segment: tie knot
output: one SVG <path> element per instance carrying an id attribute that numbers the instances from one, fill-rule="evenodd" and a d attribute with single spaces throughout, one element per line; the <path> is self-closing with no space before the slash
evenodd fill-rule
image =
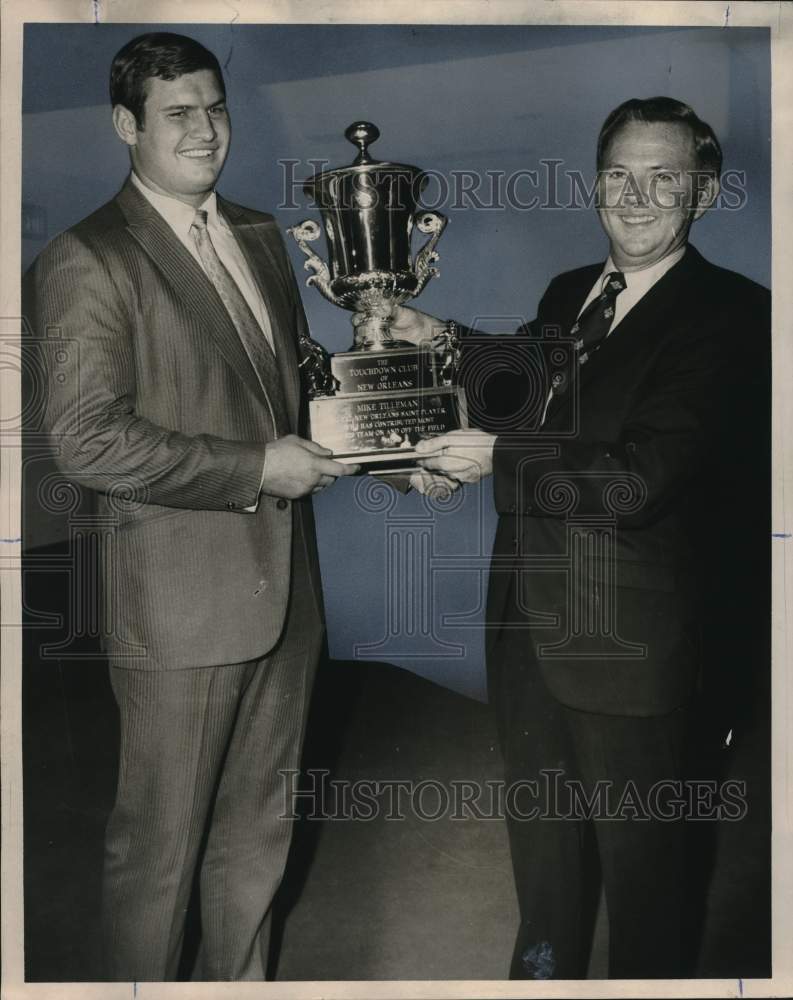
<path id="1" fill-rule="evenodd" d="M 626 288 L 626 280 L 624 274 L 618 271 L 614 271 L 607 274 L 603 287 L 603 293 L 612 296 L 617 295 Z"/>
<path id="2" fill-rule="evenodd" d="M 192 223 L 192 227 L 201 230 L 205 230 L 207 226 L 208 215 L 206 211 L 207 210 L 197 209 Z"/>

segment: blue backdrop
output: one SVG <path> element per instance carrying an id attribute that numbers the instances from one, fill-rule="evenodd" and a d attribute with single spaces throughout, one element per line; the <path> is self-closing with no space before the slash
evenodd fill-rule
<path id="1" fill-rule="evenodd" d="M 591 186 L 597 132 L 608 111 L 628 97 L 664 94 L 686 101 L 713 126 L 724 146 L 727 175 L 723 203 L 696 225 L 692 240 L 708 258 L 770 284 L 770 40 L 767 29 L 677 29 L 504 26 L 252 26 L 160 25 L 198 39 L 216 53 L 224 69 L 233 126 L 232 150 L 219 187 L 229 199 L 274 212 L 283 229 L 317 213 L 308 209 L 298 181 L 314 171 L 317 158 L 336 166 L 351 162 L 353 150 L 343 137 L 345 126 L 359 118 L 376 122 L 382 133 L 373 155 L 419 165 L 436 173 L 426 197 L 451 220 L 441 243 L 441 274 L 421 295 L 420 308 L 500 332 L 532 317 L 536 303 L 554 273 L 605 258 L 606 244 L 592 208 L 574 207 L 574 171 Z M 488 555 L 495 523 L 489 483 L 457 495 L 447 505 L 431 505 L 414 494 L 402 497 L 372 480 L 343 481 L 320 496 L 316 506 L 332 656 L 394 662 L 476 698 L 484 696 L 482 615 Z M 24 48 L 23 143 L 23 261 L 26 267 L 49 239 L 115 195 L 127 173 L 127 153 L 112 130 L 106 80 L 113 55 L 127 41 L 152 25 L 47 25 L 27 25 Z M 349 317 L 306 288 L 304 302 L 314 336 L 332 350 L 346 349 L 351 339 Z M 55 529 L 43 522 L 32 527 L 45 542 Z M 292 245 L 294 268 L 302 275 L 303 255 Z"/>

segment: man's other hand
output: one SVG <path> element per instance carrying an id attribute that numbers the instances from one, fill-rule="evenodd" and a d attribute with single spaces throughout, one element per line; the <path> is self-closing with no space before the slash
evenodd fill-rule
<path id="1" fill-rule="evenodd" d="M 443 351 L 446 346 L 445 331 L 448 323 L 431 315 L 412 308 L 401 306 L 396 306 L 393 312 L 391 332 L 394 339 L 407 341 L 416 345 L 429 344 L 437 351 Z"/>
<path id="2" fill-rule="evenodd" d="M 492 456 L 496 436 L 479 430 L 468 430 L 460 429 L 429 439 L 419 441 L 415 448 L 417 460 L 422 467 L 442 474 L 461 483 L 475 483 L 492 473 Z"/>
<path id="3" fill-rule="evenodd" d="M 339 476 L 354 475 L 360 466 L 344 464 L 333 460 L 331 451 L 309 440 L 291 434 L 267 444 L 265 450 L 265 461 L 261 492 L 271 495 L 291 499 L 295 499 L 320 490 L 334 482 Z"/>
<path id="4" fill-rule="evenodd" d="M 422 494 L 429 495 L 440 500 L 445 500 L 454 492 L 460 488 L 460 482 L 443 475 L 430 472 L 425 469 L 419 469 L 411 474 L 409 482 L 411 487 Z"/>

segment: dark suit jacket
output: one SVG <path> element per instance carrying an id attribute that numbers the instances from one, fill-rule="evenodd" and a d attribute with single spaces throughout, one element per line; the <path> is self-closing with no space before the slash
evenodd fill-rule
<path id="1" fill-rule="evenodd" d="M 118 664 L 152 670 L 233 663 L 263 656 L 275 643 L 282 628 L 289 591 L 293 523 L 297 543 L 307 547 L 317 601 L 322 607 L 310 501 L 292 503 L 262 494 L 255 514 L 243 509 L 256 504 L 266 444 L 275 434 L 264 392 L 226 310 L 201 268 L 146 199 L 128 180 L 117 197 L 50 243 L 26 276 L 26 313 L 38 338 L 45 339 L 49 377 L 46 425 L 57 450 L 56 462 L 65 475 L 101 494 L 99 510 L 119 524 L 105 558 L 104 593 L 112 624 L 106 644 Z M 235 233 L 268 308 L 291 429 L 297 431 L 301 416 L 297 336 L 306 323 L 292 270 L 273 217 L 218 199 L 219 209 Z"/>
<path id="2" fill-rule="evenodd" d="M 498 438 L 494 454 L 494 495 L 499 516 L 488 601 L 490 649 L 503 628 L 526 622 L 549 690 L 562 702 L 576 709 L 612 714 L 645 715 L 667 713 L 688 699 L 698 677 L 702 588 L 715 583 L 703 573 L 721 553 L 725 571 L 732 569 L 734 586 L 756 587 L 768 550 L 770 403 L 770 294 L 739 274 L 711 265 L 690 245 L 682 259 L 645 295 L 579 371 L 579 379 L 553 399 L 543 426 L 528 424 Z M 538 338 L 550 327 L 567 334 L 602 267 L 599 263 L 554 278 L 542 299 L 528 336 Z M 715 546 L 710 532 L 722 532 Z"/>

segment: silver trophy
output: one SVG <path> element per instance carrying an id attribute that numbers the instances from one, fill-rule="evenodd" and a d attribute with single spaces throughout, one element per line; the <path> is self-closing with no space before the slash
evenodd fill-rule
<path id="1" fill-rule="evenodd" d="M 344 136 L 359 148 L 351 166 L 321 172 L 305 182 L 304 189 L 320 210 L 327 243 L 329 265 L 308 245 L 319 239 L 321 226 L 309 219 L 287 230 L 306 257 L 305 268 L 313 272 L 306 281 L 335 305 L 353 312 L 354 340 L 351 350 L 329 356 L 320 345 L 306 336 L 301 342 L 303 373 L 309 396 L 312 438 L 332 449 L 338 460 L 361 463 L 369 470 L 409 464 L 418 439 L 466 425 L 464 392 L 453 384 L 460 349 L 453 324 L 444 331 L 445 346 L 439 351 L 394 339 L 391 330 L 395 307 L 418 295 L 437 271 L 437 243 L 448 221 L 441 214 L 419 208 L 419 195 L 427 180 L 425 173 L 415 166 L 372 160 L 367 149 L 380 135 L 372 123 L 358 122 L 348 127 Z M 414 228 L 429 238 L 412 257 L 411 241 Z"/>
<path id="2" fill-rule="evenodd" d="M 303 188 L 320 209 L 325 230 L 330 266 L 307 245 L 320 237 L 320 226 L 310 219 L 288 230 L 307 258 L 305 268 L 315 271 L 306 283 L 314 286 L 334 305 L 356 312 L 354 350 L 376 350 L 396 346 L 389 329 L 394 307 L 419 294 L 431 278 L 439 273 L 433 264 L 439 258 L 435 248 L 448 220 L 442 214 L 417 209 L 418 197 L 427 180 L 424 172 L 414 166 L 376 161 L 369 156 L 368 148 L 379 136 L 379 129 L 369 122 L 354 123 L 345 132 L 346 138 L 360 148 L 353 165 L 320 173 L 306 181 Z M 430 238 L 411 260 L 411 238 L 414 226 Z"/>

